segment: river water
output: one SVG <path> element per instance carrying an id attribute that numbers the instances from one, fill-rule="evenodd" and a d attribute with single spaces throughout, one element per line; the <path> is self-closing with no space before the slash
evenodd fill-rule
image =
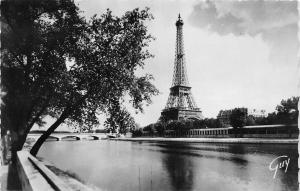
<path id="1" fill-rule="evenodd" d="M 297 145 L 261 144 L 223 144 L 201 143 L 177 143 L 171 142 L 167 143 L 151 142 L 135 142 L 104 140 L 97 141 L 62 141 L 46 142 L 38 155 L 55 164 L 57 167 L 77 174 L 85 183 L 96 186 L 102 190 L 123 191 L 140 191 L 157 190 L 170 191 L 193 190 L 216 191 L 220 190 L 225 191 L 241 191 L 245 190 L 262 191 L 272 190 L 273 191 L 298 190 L 298 183 L 297 179 L 298 169 L 297 161 L 298 157 Z M 286 173 L 284 168 L 278 170 L 274 179 L 274 171 L 269 171 L 269 166 L 273 159 L 283 155 L 289 156 L 279 161 L 289 158 L 289 164 Z M 276 166 L 277 162 L 274 162 L 272 168 Z"/>

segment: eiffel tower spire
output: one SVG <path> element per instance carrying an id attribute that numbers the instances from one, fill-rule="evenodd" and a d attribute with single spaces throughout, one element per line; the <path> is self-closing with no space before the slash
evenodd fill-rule
<path id="1" fill-rule="evenodd" d="M 178 19 L 175 24 L 177 29 L 176 40 L 176 46 L 174 66 L 174 71 L 173 76 L 172 85 L 170 89 L 170 92 L 167 103 L 161 114 L 161 118 L 159 119 L 165 120 L 169 120 L 192 119 L 203 119 L 202 113 L 196 104 L 194 100 L 191 92 L 191 88 L 188 81 L 185 59 L 183 39 L 183 22 L 179 13 Z"/>
<path id="2" fill-rule="evenodd" d="M 172 87 L 177 85 L 188 86 L 189 86 L 186 69 L 185 62 L 184 48 L 183 39 L 183 22 L 181 19 L 180 15 L 179 13 L 178 19 L 176 23 L 177 30 L 176 41 L 176 47 L 175 58 L 174 71 L 172 85 Z"/>

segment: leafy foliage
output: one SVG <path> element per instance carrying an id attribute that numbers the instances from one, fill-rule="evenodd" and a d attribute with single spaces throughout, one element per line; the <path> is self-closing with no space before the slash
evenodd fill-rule
<path id="1" fill-rule="evenodd" d="M 257 124 L 256 123 L 256 120 L 255 122 L 256 118 L 254 116 L 250 115 L 251 116 L 247 115 L 246 120 L 246 125 L 249 126 Z"/>
<path id="2" fill-rule="evenodd" d="M 115 102 L 117 103 L 110 106 L 113 106 L 109 108 L 110 117 L 106 120 L 105 125 L 106 129 L 110 132 L 116 133 L 116 132 L 118 129 L 118 133 L 124 134 L 131 130 L 135 129 L 136 127 L 136 125 L 134 119 L 126 109 L 122 108 L 118 102 Z"/>
<path id="3" fill-rule="evenodd" d="M 282 100 L 279 106 L 278 104 L 276 108 L 277 114 L 277 119 L 279 123 L 297 123 L 297 120 L 299 113 L 298 107 L 299 97 L 291 97 L 286 100 Z"/>
<path id="4" fill-rule="evenodd" d="M 247 110 L 246 110 L 243 108 L 237 108 L 233 109 L 229 118 L 230 118 L 230 123 L 233 128 L 240 128 L 246 125 L 247 117 Z"/>
<path id="5" fill-rule="evenodd" d="M 292 97 L 285 100 L 282 100 L 280 104 L 276 106 L 276 112 L 269 113 L 267 117 L 264 117 L 254 118 L 254 124 L 252 125 L 262 125 L 281 124 L 293 124 L 297 123 L 297 119 L 299 114 L 298 105 L 299 97 Z M 251 124 L 246 124 L 249 125 Z"/>
<path id="6" fill-rule="evenodd" d="M 2 40 L 2 62 L 1 66 L 2 76 L 2 87 L 6 94 L 3 98 L 4 105 L 1 107 L 3 115 L 1 116 L 2 124 L 2 128 L 12 131 L 13 139 L 13 149 L 20 149 L 24 143 L 26 135 L 34 124 L 43 125 L 42 118 L 51 111 L 49 106 L 57 105 L 63 97 L 62 92 L 70 89 L 64 81 L 70 80 L 67 74 L 65 63 L 65 58 L 76 48 L 76 44 L 82 32 L 84 20 L 78 15 L 79 11 L 72 1 L 23 1 L 12 0 L 1 2 L 2 24 Z"/>
<path id="7" fill-rule="evenodd" d="M 204 118 L 204 123 L 206 127 L 211 128 L 221 128 L 221 124 L 219 120 L 214 118 L 206 118 L 205 120 Z"/>
<path id="8" fill-rule="evenodd" d="M 219 128 L 221 127 L 219 121 L 219 120 L 211 118 L 207 118 L 203 120 L 182 120 L 166 121 L 160 120 L 159 122 L 152 124 L 150 124 L 144 127 L 143 130 L 146 131 L 153 133 L 157 131 L 158 135 L 163 136 L 166 130 L 171 130 L 180 131 L 182 132 L 187 131 L 191 129 L 213 128 Z"/>
<path id="9" fill-rule="evenodd" d="M 139 137 L 143 135 L 143 133 L 142 128 L 138 128 L 140 129 L 136 129 L 132 130 L 132 136 L 135 137 Z"/>
<path id="10" fill-rule="evenodd" d="M 135 71 L 145 65 L 144 61 L 152 56 L 147 49 L 149 43 L 154 38 L 148 33 L 145 22 L 151 20 L 152 16 L 147 9 L 143 10 L 136 9 L 127 12 L 121 17 L 114 16 L 110 10 L 100 16 L 94 16 L 88 21 L 79 16 L 79 10 L 72 0 L 58 1 L 53 0 L 47 1 L 13 1 L 3 1 L 1 7 L 4 21 L 3 28 L 3 64 L 1 68 L 3 72 L 3 86 L 7 94 L 4 100 L 6 113 L 4 126 L 16 133 L 17 151 L 24 144 L 18 140 L 24 140 L 32 125 L 36 123 L 43 125 L 42 119 L 47 114 L 57 119 L 37 142 L 33 149 L 32 154 L 36 154 L 40 146 L 51 133 L 63 122 L 76 125 L 87 130 L 93 125 L 99 123 L 97 115 L 105 113 L 110 116 L 107 123 L 125 132 L 125 127 L 133 125 L 133 119 L 122 105 L 124 96 L 129 95 L 131 103 L 136 110 L 142 112 L 144 104 L 150 104 L 152 96 L 159 93 L 151 82 L 153 78 L 149 73 L 144 76 L 136 76 Z M 67 63 L 71 60 L 72 64 Z"/>

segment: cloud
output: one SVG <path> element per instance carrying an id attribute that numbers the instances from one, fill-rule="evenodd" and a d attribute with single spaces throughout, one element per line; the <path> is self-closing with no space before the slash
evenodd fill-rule
<path id="1" fill-rule="evenodd" d="M 232 34 L 237 36 L 244 35 L 248 35 L 252 36 L 261 35 L 263 40 L 271 47 L 270 57 L 271 61 L 280 64 L 296 63 L 296 58 L 298 45 L 297 36 L 297 24 L 298 18 L 297 1 L 207 1 L 205 2 L 200 2 L 195 5 L 191 14 L 189 20 L 193 25 L 222 35 Z"/>

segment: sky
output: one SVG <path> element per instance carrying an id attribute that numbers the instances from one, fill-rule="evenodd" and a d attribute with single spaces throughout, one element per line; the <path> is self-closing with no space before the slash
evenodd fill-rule
<path id="1" fill-rule="evenodd" d="M 193 96 L 197 104 L 201 109 L 204 117 L 216 117 L 220 110 L 244 107 L 255 109 L 264 109 L 268 112 L 274 112 L 276 106 L 283 99 L 299 95 L 299 76 L 297 60 L 298 43 L 297 36 L 297 29 L 298 14 L 296 1 L 234 1 L 158 0 L 75 0 L 82 11 L 82 15 L 89 19 L 93 14 L 101 15 L 109 8 L 113 14 L 120 16 L 131 9 L 149 7 L 155 19 L 147 23 L 149 32 L 157 39 L 150 44 L 149 51 L 156 56 L 146 61 L 145 69 L 137 71 L 139 75 L 146 73 L 152 74 L 156 78 L 153 82 L 160 92 L 158 96 L 153 97 L 153 103 L 144 109 L 144 113 L 136 114 L 132 112 L 136 122 L 142 126 L 156 122 L 160 116 L 161 110 L 165 107 L 172 81 L 175 52 L 176 29 L 175 25 L 179 12 L 184 22 L 183 31 L 184 45 L 188 78 Z M 129 107 L 130 112 L 134 110 Z"/>

